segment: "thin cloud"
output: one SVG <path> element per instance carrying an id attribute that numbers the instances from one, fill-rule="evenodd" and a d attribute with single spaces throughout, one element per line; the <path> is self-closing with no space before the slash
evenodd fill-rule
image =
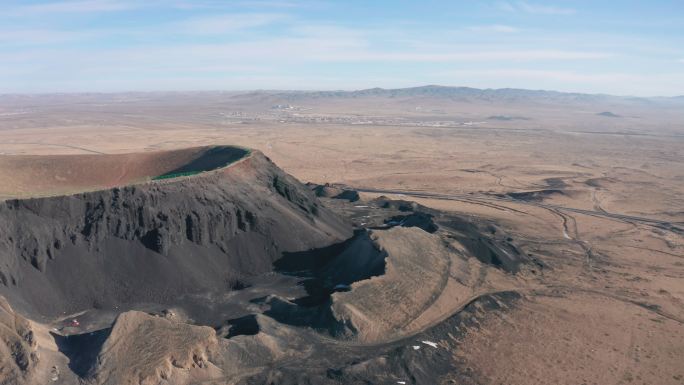
<path id="1" fill-rule="evenodd" d="M 598 82 L 602 83 L 615 82 L 622 82 L 639 80 L 643 80 L 643 77 L 630 74 L 610 72 L 611 73 L 581 73 L 573 71 L 542 70 L 530 69 L 519 69 L 497 68 L 499 69 L 481 70 L 468 70 L 452 71 L 441 73 L 441 75 L 458 76 L 474 76 L 510 79 L 521 79 L 547 80 L 561 81 L 570 83 L 575 82 Z"/>
<path id="2" fill-rule="evenodd" d="M 527 1 L 509 2 L 504 1 L 496 4 L 498 9 L 509 12 L 520 12 L 532 14 L 557 15 L 571 15 L 576 13 L 576 10 L 572 8 L 559 7 L 526 2 Z"/>
<path id="3" fill-rule="evenodd" d="M 511 3 L 501 1 L 503 2 L 497 2 L 494 6 L 500 10 L 508 12 L 515 12 L 517 9 Z"/>
<path id="4" fill-rule="evenodd" d="M 493 25 L 486 25 L 472 26 L 465 29 L 473 32 L 490 33 L 507 33 L 505 34 L 521 32 L 519 28 L 506 25 L 497 24 Z"/>
<path id="5" fill-rule="evenodd" d="M 149 67 L 170 67 L 166 63 L 184 64 L 189 67 L 214 65 L 229 61 L 237 65 L 249 66 L 254 63 L 306 63 L 395 62 L 454 63 L 528 62 L 584 60 L 600 60 L 611 57 L 612 53 L 586 51 L 554 50 L 479 50 L 453 46 L 450 52 L 438 51 L 420 51 L 412 50 L 398 51 L 378 50 L 365 40 L 354 37 L 334 39 L 324 36 L 318 37 L 295 37 L 213 44 L 182 44 L 166 46 L 142 46 L 124 49 L 103 49 L 94 52 L 90 49 L 56 50 L 44 50 L 24 51 L 20 53 L 0 55 L 0 61 L 52 63 L 54 67 L 70 68 L 87 66 L 97 68 L 106 63 L 117 63 L 139 66 L 141 71 Z"/>
<path id="6" fill-rule="evenodd" d="M 0 30 L 0 44 L 11 45 L 39 45 L 63 43 L 95 38 L 100 35 L 91 31 L 78 31 L 78 32 L 49 29 L 8 29 L 4 30 Z"/>
<path id="7" fill-rule="evenodd" d="M 450 82 L 467 83 L 471 86 L 485 88 L 489 87 L 494 88 L 511 87 L 516 88 L 530 88 L 534 85 L 544 85 L 540 88 L 579 92 L 592 92 L 628 95 L 681 95 L 681 89 L 678 85 L 684 83 L 684 73 L 673 72 L 648 75 L 620 72 L 584 72 L 555 70 L 498 68 L 498 69 L 477 70 L 477 69 L 439 72 L 432 74 L 439 79 L 432 82 L 444 82 L 446 78 L 451 78 Z M 472 79 L 477 79 L 474 83 Z"/>
<path id="8" fill-rule="evenodd" d="M 183 21 L 179 23 L 179 27 L 186 33 L 211 35 L 214 34 L 220 34 L 265 26 L 287 18 L 287 15 L 264 13 L 249 13 L 245 14 L 227 14 L 194 18 Z"/>
<path id="9" fill-rule="evenodd" d="M 265 0 L 263 1 L 247 1 L 238 3 L 243 6 L 256 7 L 281 8 L 293 8 L 300 7 L 303 5 L 301 2 L 291 1 L 269 1 Z"/>
<path id="10" fill-rule="evenodd" d="M 279 85 L 298 88 L 311 84 L 301 79 L 319 79 L 332 73 L 329 86 L 336 88 L 350 84 L 371 85 L 381 75 L 416 83 L 480 82 L 482 86 L 503 86 L 565 88 L 647 94 L 681 94 L 684 75 L 660 75 L 665 72 L 684 72 L 684 56 L 674 40 L 656 39 L 650 35 L 628 34 L 587 28 L 578 17 L 561 16 L 569 28 L 544 28 L 548 23 L 539 24 L 544 14 L 569 15 L 576 13 L 566 1 L 522 0 L 488 0 L 493 7 L 500 1 L 499 13 L 488 7 L 482 8 L 482 15 L 442 25 L 423 23 L 419 16 L 408 14 L 379 24 L 374 18 L 350 17 L 340 7 L 314 0 L 273 1 L 282 7 L 272 8 L 270 1 L 224 0 L 38 0 L 32 1 L 0 0 L 0 90 L 51 89 L 82 87 L 95 90 L 106 79 L 111 79 L 111 88 L 127 86 L 139 89 L 157 85 L 160 79 L 167 81 L 169 88 L 183 87 L 183 80 L 197 79 L 198 83 L 212 85 L 214 79 L 222 78 L 228 87 L 260 88 Z M 590 16 L 593 8 L 573 6 L 584 16 Z M 467 70 L 453 76 L 438 74 L 449 70 Z M 126 10 L 136 10 L 136 19 L 129 18 Z M 16 9 L 26 13 L 14 18 Z M 183 7 L 194 9 L 180 12 Z"/>
<path id="11" fill-rule="evenodd" d="M 391 61 L 435 63 L 440 62 L 485 62 L 497 60 L 522 62 L 533 61 L 574 60 L 591 60 L 611 58 L 613 55 L 609 53 L 585 51 L 539 50 L 503 50 L 481 51 L 463 51 L 451 53 L 431 52 L 380 52 L 367 50 L 358 52 L 338 52 L 320 57 L 321 61 L 337 61 L 341 62 L 350 61 Z"/>
<path id="12" fill-rule="evenodd" d="M 303 3 L 298 1 L 279 1 L 275 0 L 271 1 L 266 0 L 260 1 L 240 1 L 236 2 L 214 1 L 209 0 L 205 1 L 198 0 L 186 1 L 183 0 L 177 1 L 170 5 L 175 8 L 187 10 L 190 9 L 194 10 L 211 9 L 225 9 L 237 7 L 256 8 L 267 8 L 271 9 L 276 8 L 297 8 L 303 6 Z"/>
<path id="13" fill-rule="evenodd" d="M 293 25 L 289 26 L 288 30 L 291 36 L 317 38 L 325 38 L 334 40 L 365 39 L 369 34 L 369 30 L 348 28 L 329 24 L 309 24 L 307 25 Z"/>
<path id="14" fill-rule="evenodd" d="M 9 13 L 26 15 L 27 14 L 62 13 L 93 13 L 102 12 L 123 11 L 138 8 L 141 3 L 121 1 L 105 0 L 79 0 L 77 1 L 62 1 L 58 2 L 42 3 L 20 6 L 10 10 Z"/>

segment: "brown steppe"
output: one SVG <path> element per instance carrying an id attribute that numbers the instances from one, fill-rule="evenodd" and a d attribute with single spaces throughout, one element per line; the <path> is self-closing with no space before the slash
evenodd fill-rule
<path id="1" fill-rule="evenodd" d="M 286 101 L 299 109 L 284 112 L 270 107 L 281 101 L 258 94 L 235 99 L 227 93 L 65 96 L 59 104 L 56 97 L 5 97 L 0 104 L 0 153 L 7 155 L 118 154 L 226 143 L 258 149 L 301 181 L 340 183 L 354 188 L 379 191 L 365 193 L 365 198 L 380 195 L 416 201 L 431 208 L 492 220 L 514 237 L 524 252 L 537 257 L 550 268 L 538 275 L 524 269 L 518 277 L 526 283 L 525 300 L 510 312 L 486 314 L 479 327 L 469 329 L 455 357 L 492 384 L 684 384 L 684 184 L 684 113 L 674 108 L 653 109 L 573 104 L 565 106 L 509 102 L 493 103 L 446 102 L 439 99 L 343 99 L 307 98 Z M 477 123 L 464 125 L 407 125 L 402 122 L 433 122 L 437 120 Z M 537 193 L 532 199 L 507 199 L 504 193 Z M 12 185 L 11 173 L 0 173 L 0 185 Z M 595 115 L 608 109 L 622 117 L 614 118 Z M 488 117 L 511 115 L 526 119 L 493 120 Z M 400 124 L 388 118 L 403 118 Z"/>

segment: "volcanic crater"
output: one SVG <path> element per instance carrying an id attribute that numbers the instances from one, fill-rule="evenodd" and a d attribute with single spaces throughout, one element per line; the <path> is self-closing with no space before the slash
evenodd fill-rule
<path id="1" fill-rule="evenodd" d="M 501 231 L 491 232 L 492 224 L 472 222 L 413 203 L 382 198 L 361 200 L 357 192 L 346 189 L 334 194 L 321 194 L 327 187 L 303 184 L 280 169 L 260 152 L 235 146 L 210 146 L 159 152 L 108 155 L 8 156 L 0 158 L 1 179 L 15 181 L 0 190 L 0 287 L 3 330 L 1 350 L 10 352 L 0 364 L 11 383 L 182 384 L 204 381 L 232 381 L 236 383 L 261 383 L 274 376 L 282 383 L 332 383 L 381 380 L 408 363 L 425 368 L 424 381 L 440 373 L 454 373 L 456 362 L 445 358 L 437 363 L 427 355 L 416 362 L 400 348 L 421 335 L 436 337 L 443 322 L 459 324 L 467 321 L 458 312 L 474 312 L 480 306 L 504 309 L 519 298 L 515 274 L 527 260 Z M 366 362 L 369 368 L 358 373 L 359 362 Z M 354 220 L 359 217 L 368 218 L 362 226 Z M 352 372 L 345 381 L 340 374 Z"/>

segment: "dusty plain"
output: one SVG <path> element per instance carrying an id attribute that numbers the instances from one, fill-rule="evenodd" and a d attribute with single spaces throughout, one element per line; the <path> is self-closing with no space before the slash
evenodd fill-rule
<path id="1" fill-rule="evenodd" d="M 494 384 L 684 384 L 684 114 L 684 100 L 653 100 L 508 92 L 485 97 L 454 95 L 436 86 L 395 94 L 379 91 L 355 94 L 341 93 L 224 92 L 0 96 L 0 154 L 0 185 L 13 186 L 12 172 L 7 172 L 12 156 L 76 154 L 118 154 L 184 148 L 203 145 L 232 144 L 257 149 L 301 181 L 343 186 L 359 191 L 363 202 L 380 196 L 411 201 L 458 217 L 495 223 L 532 262 L 524 265 L 513 277 L 510 272 L 490 272 L 496 291 L 511 290 L 522 296 L 505 310 L 471 309 L 472 319 L 453 341 L 437 341 L 469 376 L 453 374 L 452 383 Z M 424 323 L 418 318 L 405 327 L 415 332 L 435 325 L 434 321 L 448 317 L 436 307 Z M 28 194 L 24 185 L 22 192 L 5 193 L 4 199 Z M 388 377 L 387 384 L 402 381 Z"/>

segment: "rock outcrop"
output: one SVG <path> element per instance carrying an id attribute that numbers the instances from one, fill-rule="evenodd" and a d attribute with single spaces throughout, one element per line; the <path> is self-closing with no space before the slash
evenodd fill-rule
<path id="1" fill-rule="evenodd" d="M 29 380 L 34 372 L 38 359 L 34 334 L 29 321 L 14 311 L 6 300 L 0 296 L 0 384 L 24 384 Z"/>
<path id="2" fill-rule="evenodd" d="M 85 377 L 86 383 L 101 385 L 177 384 L 206 380 L 219 377 L 222 371 L 209 361 L 209 357 L 217 348 L 218 343 L 215 331 L 211 327 L 190 325 L 134 311 L 130 311 L 119 315 L 93 366 Z"/>

